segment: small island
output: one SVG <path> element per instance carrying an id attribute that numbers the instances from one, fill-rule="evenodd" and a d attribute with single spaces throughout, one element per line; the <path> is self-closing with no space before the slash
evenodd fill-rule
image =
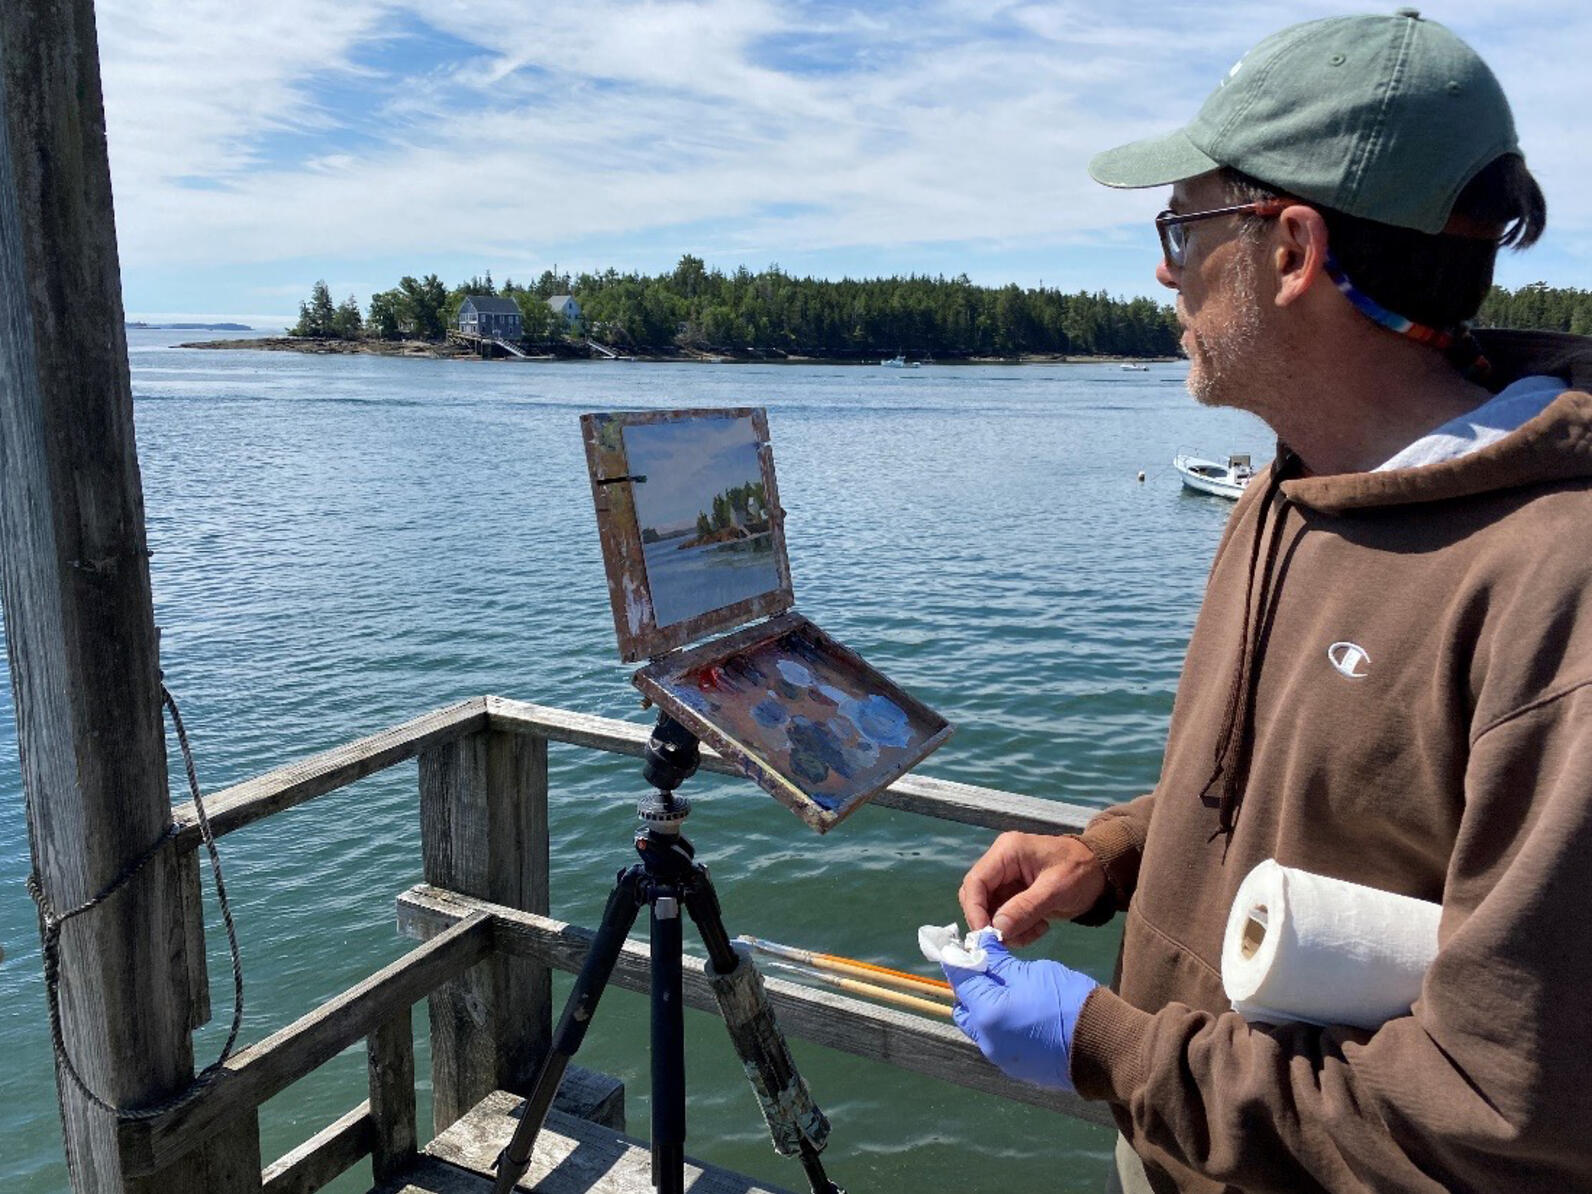
<path id="1" fill-rule="evenodd" d="M 763 481 L 756 481 L 727 489 L 711 498 L 711 512 L 699 511 L 693 536 L 679 546 L 679 550 L 709 545 L 736 542 L 746 543 L 755 548 L 771 545 L 771 524 Z"/>
<path id="2" fill-rule="evenodd" d="M 575 275 L 548 269 L 533 284 L 495 283 L 490 272 L 448 288 L 435 274 L 402 277 L 394 288 L 372 295 L 367 310 L 351 295 L 337 304 L 324 280 L 315 284 L 296 324 L 277 337 L 200 341 L 183 347 L 512 360 L 635 360 L 691 362 L 787 362 L 939 364 L 1090 359 L 1173 359 L 1179 355 L 1179 330 L 1172 307 L 1146 298 L 1117 299 L 1102 292 L 1065 292 L 1057 287 L 979 286 L 963 275 L 830 280 L 791 276 L 775 265 L 754 274 L 743 266 L 730 273 L 707 268 L 701 258 L 686 254 L 670 272 L 650 276 L 613 270 Z"/>

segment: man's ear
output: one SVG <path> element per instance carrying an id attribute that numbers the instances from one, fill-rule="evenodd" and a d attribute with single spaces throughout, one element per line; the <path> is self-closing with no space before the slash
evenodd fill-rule
<path id="1" fill-rule="evenodd" d="M 1285 209 L 1277 218 L 1274 248 L 1271 258 L 1276 275 L 1275 305 L 1285 307 L 1298 302 L 1325 273 L 1325 264 L 1329 237 L 1325 222 L 1318 211 L 1304 204 L 1294 204 Z"/>

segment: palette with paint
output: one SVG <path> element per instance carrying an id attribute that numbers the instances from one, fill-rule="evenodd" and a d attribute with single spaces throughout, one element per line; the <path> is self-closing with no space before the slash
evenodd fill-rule
<path id="1" fill-rule="evenodd" d="M 632 678 L 642 693 L 822 833 L 916 765 L 951 734 L 951 725 L 796 611 L 764 410 L 753 408 L 589 414 L 581 418 L 621 658 L 652 660 Z"/>

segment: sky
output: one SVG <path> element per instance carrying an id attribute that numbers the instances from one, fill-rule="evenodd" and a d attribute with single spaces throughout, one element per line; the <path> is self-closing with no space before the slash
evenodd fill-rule
<path id="1" fill-rule="evenodd" d="M 437 273 L 450 285 L 482 272 L 527 282 L 546 269 L 663 272 L 688 252 L 723 270 L 772 266 L 815 277 L 966 273 L 974 282 L 1161 295 L 1151 275 L 1158 248 L 1150 223 L 1166 191 L 1112 192 L 1089 181 L 1085 164 L 1096 151 L 1182 125 L 1246 48 L 1294 20 L 1393 7 L 1245 0 L 1222 3 L 987 0 L 845 3 L 828 0 L 585 0 L 564 4 L 484 0 L 99 0 L 98 25 L 125 303 L 130 318 L 229 317 L 265 324 L 291 318 L 318 278 L 361 303 L 405 274 Z M 1511 95 L 1524 149 L 1549 198 L 1549 233 L 1534 250 L 1501 258 L 1498 282 L 1592 287 L 1592 4 L 1582 0 L 1450 0 L 1424 8 L 1482 51 Z"/>

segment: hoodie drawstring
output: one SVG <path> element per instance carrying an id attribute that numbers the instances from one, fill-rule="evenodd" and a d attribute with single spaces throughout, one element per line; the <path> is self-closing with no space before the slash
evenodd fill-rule
<path id="1" fill-rule="evenodd" d="M 1201 800 L 1218 808 L 1218 834 L 1232 835 L 1242 797 L 1242 788 L 1248 774 L 1253 735 L 1254 709 L 1264 626 L 1269 614 L 1272 579 L 1281 544 L 1287 499 L 1277 500 L 1282 482 L 1287 479 L 1296 458 L 1289 454 L 1280 455 L 1272 470 L 1263 496 L 1249 559 L 1241 634 L 1241 648 L 1213 758 L 1213 769 L 1201 792 Z M 1256 597 L 1257 564 L 1259 568 L 1259 601 Z M 1213 798 L 1210 791 L 1220 782 L 1219 794 Z"/>

